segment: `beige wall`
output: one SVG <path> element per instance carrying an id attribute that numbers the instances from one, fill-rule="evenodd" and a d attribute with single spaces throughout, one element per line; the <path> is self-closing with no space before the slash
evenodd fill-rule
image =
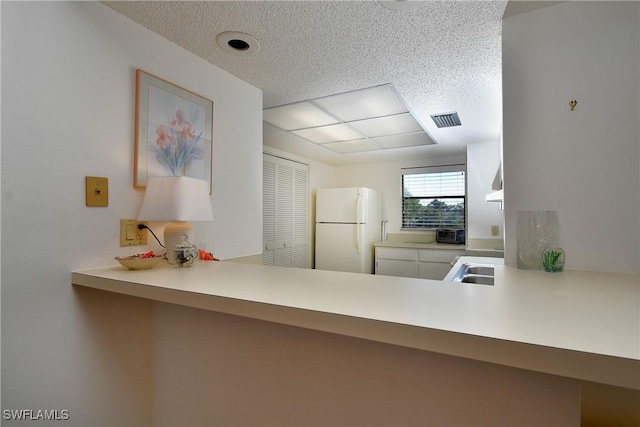
<path id="1" fill-rule="evenodd" d="M 291 425 L 362 426 L 579 426 L 579 381 L 369 341 L 256 320 L 155 302 L 155 310 L 162 310 L 164 315 L 154 320 L 155 377 L 154 418 L 158 426 L 250 425 L 275 426 Z"/>

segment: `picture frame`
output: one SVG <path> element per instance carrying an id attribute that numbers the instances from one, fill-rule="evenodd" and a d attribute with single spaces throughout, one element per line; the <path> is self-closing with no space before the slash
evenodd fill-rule
<path id="1" fill-rule="evenodd" d="M 168 81 L 137 68 L 136 75 L 134 173 L 134 188 L 145 188 L 148 178 L 158 176 L 186 176 L 207 181 L 210 195 L 212 188 L 213 116 L 213 102 L 191 91 L 175 85 Z"/>

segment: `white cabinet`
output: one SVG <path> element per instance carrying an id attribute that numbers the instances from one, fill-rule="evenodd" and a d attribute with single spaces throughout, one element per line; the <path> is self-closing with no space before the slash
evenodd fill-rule
<path id="1" fill-rule="evenodd" d="M 418 266 L 417 262 L 418 258 L 418 252 L 414 249 L 397 248 L 383 247 L 376 247 L 376 251 L 375 274 L 392 276 L 411 277 L 419 277 Z"/>
<path id="2" fill-rule="evenodd" d="M 309 198 L 308 183 L 308 166 L 303 164 L 267 154 L 263 154 L 263 264 L 268 265 L 308 268 L 310 264 L 309 243 L 309 215 L 308 202 Z"/>
<path id="3" fill-rule="evenodd" d="M 436 280 L 442 280 L 447 274 L 451 268 L 452 263 L 456 257 L 464 254 L 464 249 L 424 249 L 392 247 L 376 247 L 376 251 L 375 274 L 382 275 L 421 278 Z"/>
<path id="4" fill-rule="evenodd" d="M 443 280 L 450 270 L 456 257 L 464 254 L 464 250 L 440 249 L 421 249 L 419 252 L 419 261 L 418 265 L 420 278 L 439 280 Z"/>

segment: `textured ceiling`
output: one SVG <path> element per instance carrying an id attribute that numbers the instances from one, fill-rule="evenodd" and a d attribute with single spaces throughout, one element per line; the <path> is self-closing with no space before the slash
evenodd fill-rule
<path id="1" fill-rule="evenodd" d="M 160 1 L 124 1 L 103 3 L 149 29 L 262 90 L 265 108 L 388 83 L 394 86 L 416 118 L 439 146 L 423 147 L 441 153 L 446 146 L 457 152 L 466 144 L 498 140 L 501 131 L 501 20 L 507 1 L 419 1 L 412 9 L 394 10 L 383 7 L 380 1 L 190 1 L 182 2 Z M 237 31 L 247 33 L 258 39 L 262 47 L 256 54 L 244 56 L 226 52 L 214 43 L 216 36 L 223 31 Z M 458 111 L 463 126 L 438 130 L 429 115 Z"/>

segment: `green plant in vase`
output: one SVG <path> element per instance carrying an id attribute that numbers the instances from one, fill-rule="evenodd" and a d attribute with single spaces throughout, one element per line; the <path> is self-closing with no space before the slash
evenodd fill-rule
<path id="1" fill-rule="evenodd" d="M 564 250 L 559 247 L 549 247 L 543 251 L 543 267 L 545 271 L 550 272 L 562 272 L 564 268 L 565 256 Z"/>

